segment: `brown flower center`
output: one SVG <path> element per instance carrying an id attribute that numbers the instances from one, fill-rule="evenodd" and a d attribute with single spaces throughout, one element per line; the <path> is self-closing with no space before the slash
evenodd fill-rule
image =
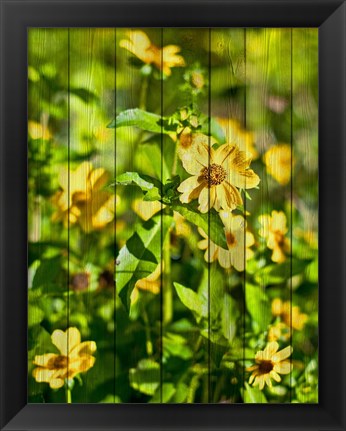
<path id="1" fill-rule="evenodd" d="M 208 187 L 215 186 L 220 184 L 225 180 L 226 176 L 226 172 L 224 168 L 220 165 L 216 164 L 212 164 L 208 167 L 205 167 L 202 171 L 202 176 L 208 183 Z"/>
<path id="2" fill-rule="evenodd" d="M 53 359 L 53 361 L 49 364 L 49 368 L 52 369 L 62 369 L 67 368 L 68 364 L 68 359 L 67 357 L 63 355 L 60 355 Z"/>
<path id="3" fill-rule="evenodd" d="M 275 231 L 274 233 L 275 241 L 280 249 L 283 250 L 285 250 L 287 245 L 286 243 L 286 239 L 284 234 L 280 231 Z"/>
<path id="4" fill-rule="evenodd" d="M 272 361 L 268 360 L 262 360 L 259 365 L 259 371 L 263 374 L 269 373 L 273 369 L 273 365 Z"/>
<path id="5" fill-rule="evenodd" d="M 227 232 L 226 235 L 226 240 L 228 247 L 234 247 L 236 244 L 236 239 L 234 235 L 230 232 Z"/>

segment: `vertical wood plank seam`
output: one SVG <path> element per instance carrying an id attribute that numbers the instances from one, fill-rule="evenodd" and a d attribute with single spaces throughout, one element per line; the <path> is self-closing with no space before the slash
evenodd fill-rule
<path id="1" fill-rule="evenodd" d="M 291 166 L 290 197 L 290 217 L 291 221 L 290 240 L 291 245 L 290 268 L 290 326 L 290 344 L 293 348 L 293 326 L 292 317 L 293 295 L 292 285 L 293 265 L 293 29 L 291 26 L 291 38 L 290 42 L 291 48 L 291 80 L 290 84 L 291 90 L 290 95 L 291 109 L 290 116 L 291 114 L 290 123 L 291 131 L 290 129 L 291 158 L 290 162 Z M 290 403 L 292 403 L 292 371 L 290 374 Z M 292 357 L 290 360 L 292 365 Z"/>
<path id="2" fill-rule="evenodd" d="M 67 242 L 68 249 L 67 252 L 67 305 L 67 329 L 68 331 L 70 320 L 70 294 L 69 290 L 70 270 L 70 206 L 71 202 L 70 191 L 70 28 L 68 28 L 68 56 L 67 60 L 68 64 L 68 101 L 67 105 L 68 113 L 68 123 L 67 121 L 68 129 L 68 190 L 68 206 L 67 237 L 68 235 Z M 69 376 L 69 355 L 67 354 L 67 362 L 68 378 Z M 67 353 L 69 352 L 69 336 L 67 336 Z"/>
<path id="3" fill-rule="evenodd" d="M 163 248 L 164 243 L 163 232 L 163 208 L 161 203 L 161 234 L 160 238 L 161 244 L 161 263 L 160 261 L 161 273 L 160 277 L 161 279 L 161 293 L 160 297 L 161 305 L 160 340 L 160 401 L 161 405 L 163 402 L 163 341 L 163 297 L 164 282 L 163 253 L 164 253 Z M 161 43 L 160 60 L 161 64 L 160 77 L 160 112 L 162 118 L 163 116 L 163 31 L 163 27 L 161 27 Z M 161 150 L 161 164 L 160 168 L 161 184 L 161 196 L 163 196 L 163 123 L 161 120 L 160 148 Z M 168 237 L 170 235 L 168 229 Z"/>
<path id="4" fill-rule="evenodd" d="M 245 387 L 245 344 L 246 322 L 245 316 L 246 314 L 246 225 L 247 221 L 246 210 L 246 202 L 247 204 L 245 192 L 246 188 L 246 176 L 245 178 L 244 201 L 244 273 L 243 302 L 244 300 L 243 307 L 243 344 L 242 348 L 243 358 L 243 379 L 242 386 Z M 247 124 L 247 107 L 246 103 L 247 95 L 247 79 L 246 56 L 246 45 L 247 41 L 246 36 L 246 28 L 244 28 L 244 78 L 245 84 L 244 89 L 245 87 L 244 94 L 244 130 L 246 130 Z M 245 403 L 244 396 L 243 398 L 243 403 Z"/>
<path id="5" fill-rule="evenodd" d="M 208 370 L 209 368 L 208 377 L 208 403 L 211 403 L 211 342 L 210 338 L 211 334 L 211 305 L 210 301 L 211 297 L 210 292 L 211 285 L 210 272 L 211 267 L 210 258 L 210 210 L 211 212 L 210 203 L 210 185 L 208 188 L 208 205 L 209 209 L 208 214 Z M 209 150 L 211 147 L 211 44 L 212 30 L 213 29 L 209 28 L 208 36 L 208 69 L 209 77 L 208 100 L 208 142 Z M 208 156 L 208 166 L 210 166 L 210 150 Z"/>
<path id="6" fill-rule="evenodd" d="M 118 182 L 114 181 L 114 218 L 113 227 L 114 231 L 113 233 L 114 243 L 113 247 L 114 253 L 113 265 L 114 269 L 114 291 L 113 295 L 114 309 L 113 319 L 114 323 L 114 331 L 113 335 L 114 347 L 114 384 L 114 404 L 116 401 L 116 361 L 117 347 L 116 340 L 117 342 L 117 337 L 116 333 L 117 329 L 116 325 L 117 321 L 116 298 L 116 258 L 115 254 L 116 248 L 116 230 L 117 212 L 116 208 L 117 200 L 117 183 Z M 117 112 L 117 59 L 117 30 L 118 29 L 114 28 L 114 118 L 116 118 Z M 114 175 L 116 178 L 117 148 L 117 130 L 115 126 L 114 131 Z"/>

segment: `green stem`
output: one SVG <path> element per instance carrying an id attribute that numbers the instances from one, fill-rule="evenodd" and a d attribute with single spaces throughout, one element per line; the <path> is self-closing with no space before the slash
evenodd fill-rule
<path id="1" fill-rule="evenodd" d="M 216 403 L 220 402 L 221 395 L 221 391 L 222 391 L 225 379 L 225 377 L 223 374 L 222 377 L 221 375 L 217 381 L 216 386 L 214 392 L 214 397 L 213 402 Z"/>
<path id="2" fill-rule="evenodd" d="M 72 396 L 71 391 L 68 386 L 69 385 L 66 385 L 65 390 L 66 399 L 66 403 L 72 403 Z"/>
<path id="3" fill-rule="evenodd" d="M 163 297 L 163 324 L 165 325 L 169 324 L 172 320 L 173 316 L 173 292 L 171 274 L 171 266 L 170 243 L 170 231 L 167 235 L 167 239 L 165 242 L 163 249 L 163 287 L 162 291 Z"/>
<path id="4" fill-rule="evenodd" d="M 188 390 L 187 398 L 186 399 L 186 403 L 194 403 L 195 395 L 199 385 L 199 381 L 200 375 L 196 374 L 198 375 L 194 375 L 191 380 L 189 389 Z"/>
<path id="5" fill-rule="evenodd" d="M 150 324 L 146 310 L 144 308 L 143 313 L 143 319 L 145 324 L 146 344 L 146 350 L 147 354 L 149 357 L 152 356 L 153 352 L 153 344 L 151 338 Z"/>

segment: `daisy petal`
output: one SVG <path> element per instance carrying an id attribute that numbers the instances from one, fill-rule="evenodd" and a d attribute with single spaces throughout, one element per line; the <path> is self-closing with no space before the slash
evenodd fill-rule
<path id="1" fill-rule="evenodd" d="M 290 346 L 287 347 L 278 352 L 274 355 L 271 358 L 273 362 L 279 362 L 289 357 L 291 354 L 293 350 L 294 349 Z"/>
<path id="2" fill-rule="evenodd" d="M 293 365 L 288 361 L 283 361 L 274 365 L 273 370 L 278 373 L 283 374 L 288 374 L 292 371 Z"/>

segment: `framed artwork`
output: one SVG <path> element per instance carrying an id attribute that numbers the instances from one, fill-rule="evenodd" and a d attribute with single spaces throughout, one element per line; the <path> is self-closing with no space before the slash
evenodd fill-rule
<path id="1" fill-rule="evenodd" d="M 343 429 L 344 389 L 344 213 L 345 15 L 345 2 L 242 2 L 184 2 L 26 2 L 2 1 L 2 65 L 2 220 L 1 287 L 2 300 L 1 405 L 2 429 L 186 429 L 261 429 L 266 427 Z M 17 40 L 18 54 L 10 51 Z"/>

